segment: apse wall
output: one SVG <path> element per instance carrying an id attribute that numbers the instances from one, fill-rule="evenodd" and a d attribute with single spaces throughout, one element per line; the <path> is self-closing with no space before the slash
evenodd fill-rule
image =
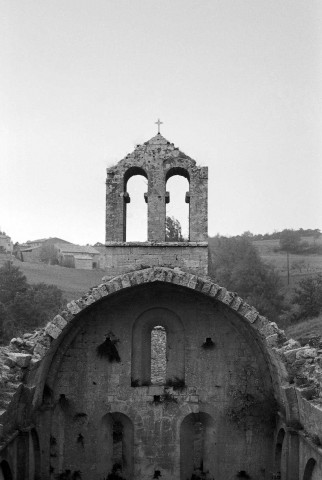
<path id="1" fill-rule="evenodd" d="M 157 282 L 149 285 L 135 287 L 96 304 L 79 315 L 77 326 L 66 335 L 55 355 L 45 381 L 46 407 L 38 414 L 37 423 L 42 451 L 44 469 L 41 478 L 54 478 L 59 471 L 82 472 L 82 479 L 101 480 L 114 471 L 128 480 L 156 478 L 160 473 L 162 480 L 179 479 L 184 480 L 199 472 L 208 472 L 206 478 L 233 479 L 239 472 L 245 472 L 253 478 L 268 478 L 268 473 L 272 467 L 273 432 L 276 411 L 272 395 L 270 374 L 256 336 L 246 322 L 223 305 L 202 295 L 174 285 L 165 285 Z M 151 384 L 151 331 L 156 326 L 162 326 L 167 333 L 167 368 L 164 385 Z M 98 355 L 98 346 L 103 356 Z"/>

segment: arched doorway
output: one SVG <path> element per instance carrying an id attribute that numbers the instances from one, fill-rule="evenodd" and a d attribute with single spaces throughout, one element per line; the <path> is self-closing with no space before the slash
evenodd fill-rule
<path id="1" fill-rule="evenodd" d="M 10 467 L 7 461 L 3 460 L 0 464 L 0 480 L 12 480 L 13 478 L 12 476 Z"/>
<path id="2" fill-rule="evenodd" d="M 316 467 L 316 463 L 315 459 L 311 458 L 310 458 L 306 464 L 303 477 L 303 480 L 320 480 L 321 477 L 320 476 L 318 472 Z"/>
<path id="3" fill-rule="evenodd" d="M 215 449 L 216 440 L 213 417 L 206 413 L 201 412 L 198 414 L 190 414 L 186 416 L 182 422 L 180 430 L 180 476 L 181 480 L 186 480 L 192 478 L 203 478 L 206 471 L 211 479 L 214 474 L 215 468 L 213 457 L 213 452 Z"/>

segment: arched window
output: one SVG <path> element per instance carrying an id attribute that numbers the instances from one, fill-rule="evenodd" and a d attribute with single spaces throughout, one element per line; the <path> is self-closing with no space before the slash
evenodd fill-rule
<path id="1" fill-rule="evenodd" d="M 12 476 L 10 467 L 7 461 L 3 460 L 0 464 L 0 480 L 12 480 L 13 477 Z"/>
<path id="2" fill-rule="evenodd" d="M 175 313 L 168 309 L 164 308 L 152 308 L 142 313 L 134 323 L 132 335 L 132 386 L 138 386 L 149 385 L 153 383 L 157 384 L 166 383 L 171 380 L 184 382 L 185 375 L 184 356 L 184 345 L 185 343 L 183 325 L 180 319 Z M 158 338 L 159 346 L 156 345 Z"/>
<path id="3" fill-rule="evenodd" d="M 315 459 L 311 458 L 310 458 L 306 464 L 303 477 L 303 480 L 318 480 L 321 478 L 316 468 L 316 463 Z"/>
<path id="4" fill-rule="evenodd" d="M 199 414 L 190 414 L 186 416 L 182 422 L 180 430 L 180 468 L 181 472 L 180 476 L 181 480 L 185 480 L 188 478 L 202 478 L 207 471 L 211 479 L 215 471 L 214 457 L 213 453 L 216 449 L 216 438 L 213 417 L 201 411 Z"/>
<path id="5" fill-rule="evenodd" d="M 283 453 L 283 445 L 285 436 L 285 432 L 284 429 L 280 429 L 277 437 L 275 449 L 274 471 L 276 478 L 281 478 L 281 480 L 284 480 L 284 465 L 282 451 Z"/>
<path id="6" fill-rule="evenodd" d="M 101 436 L 98 447 L 98 472 L 104 479 L 110 474 L 114 474 L 116 479 L 117 476 L 131 480 L 133 477 L 133 447 L 134 441 L 133 424 L 129 417 L 119 412 L 111 413 L 104 416 L 101 423 Z"/>
<path id="7" fill-rule="evenodd" d="M 147 206 L 145 193 L 147 192 L 147 175 L 144 170 L 138 167 L 132 167 L 125 173 L 124 180 L 124 241 L 130 242 L 141 241 L 147 241 L 148 224 L 147 221 L 148 216 L 147 211 Z"/>
<path id="8" fill-rule="evenodd" d="M 162 385 L 166 384 L 166 364 L 167 336 L 165 328 L 161 326 L 155 326 L 151 331 L 151 384 Z"/>
<path id="9" fill-rule="evenodd" d="M 173 241 L 189 241 L 189 204 L 190 200 L 189 191 L 189 175 L 187 171 L 181 168 L 172 168 L 167 172 L 166 179 L 166 233 L 165 240 L 170 242 Z"/>

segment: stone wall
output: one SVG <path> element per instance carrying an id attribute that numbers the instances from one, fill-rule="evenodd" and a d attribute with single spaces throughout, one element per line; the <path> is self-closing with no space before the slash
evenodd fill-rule
<path id="1" fill-rule="evenodd" d="M 49 420 L 47 414 L 40 415 L 36 423 L 42 445 L 49 445 L 48 436 L 54 437 L 58 443 L 50 462 L 55 472 L 59 471 L 61 461 L 64 469 L 81 470 L 85 479 L 101 479 L 113 470 L 113 461 L 103 453 L 111 448 L 102 431 L 103 418 L 109 413 L 120 412 L 131 422 L 134 434 L 134 469 L 130 478 L 146 480 L 153 478 L 155 471 L 160 471 L 163 479 L 168 480 L 175 478 L 185 480 L 184 471 L 193 474 L 193 465 L 180 449 L 180 425 L 188 415 L 193 414 L 197 419 L 202 414 L 208 415 L 215 424 L 207 450 L 215 452 L 210 456 L 205 452 L 203 461 L 214 478 L 231 478 L 243 469 L 256 479 L 262 470 L 268 471 L 270 463 L 269 447 L 273 432 L 264 422 L 260 425 L 260 411 L 248 412 L 245 419 L 239 409 L 245 398 L 254 398 L 258 405 L 264 405 L 270 394 L 271 387 L 267 365 L 259 349 L 245 329 L 237 325 L 235 317 L 211 302 L 193 294 L 189 296 L 179 289 L 152 285 L 121 295 L 113 301 L 105 301 L 78 319 L 81 326 L 77 336 L 74 331 L 64 351 L 60 352 L 60 361 L 47 374 L 47 383 L 52 392 L 51 402 L 55 406 Z M 184 323 L 184 375 L 179 379 L 175 376 L 166 380 L 174 386 L 178 380 L 183 382 L 179 389 L 166 385 L 142 385 L 139 378 L 133 374 L 133 351 L 140 346 L 133 343 L 135 322 L 147 309 L 157 323 L 167 322 L 168 312 L 174 312 Z M 108 333 L 118 340 L 116 346 L 122 362 L 110 362 L 105 358 L 99 358 L 96 352 L 97 346 L 103 343 Z M 214 341 L 214 348 L 204 348 L 204 344 L 209 336 Z M 249 446 L 245 440 L 244 427 L 248 430 L 251 437 Z M 85 413 L 87 418 L 81 424 L 74 419 Z M 194 433 L 190 431 L 187 442 L 194 443 Z M 83 438 L 84 448 L 77 440 L 80 434 Z M 66 407 L 60 404 L 63 397 L 68 403 Z M 188 470 L 183 469 L 185 463 L 189 466 Z M 47 453 L 48 460 L 52 452 Z M 148 346 L 146 341 L 143 348 Z"/>
<path id="2" fill-rule="evenodd" d="M 188 271 L 197 275 L 204 276 L 208 274 L 208 243 L 204 242 L 200 242 L 158 243 L 147 242 L 143 243 L 123 243 L 113 242 L 106 244 L 105 251 L 100 254 L 100 267 L 106 269 L 110 277 L 132 271 L 144 267 L 161 266 L 174 268 L 177 267 L 185 271 Z"/>
<path id="3" fill-rule="evenodd" d="M 49 480 L 57 472 L 82 470 L 82 479 L 99 480 L 113 468 L 113 461 L 120 458 L 119 429 L 121 427 L 122 449 L 128 466 L 122 466 L 125 479 L 153 478 L 159 471 L 164 479 L 186 479 L 202 458 L 209 475 L 201 478 L 232 479 L 244 471 L 253 478 L 267 480 L 282 470 L 285 480 L 315 480 L 321 477 L 321 427 L 322 423 L 320 361 L 322 354 L 318 345 L 302 347 L 294 341 L 285 341 L 282 332 L 246 304 L 236 295 L 204 279 L 180 271 L 163 268 L 148 268 L 107 280 L 77 301 L 73 302 L 44 329 L 21 339 L 13 339 L 9 347 L 1 347 L 1 424 L 0 465 L 9 464 L 13 480 L 34 478 L 34 472 L 42 463 L 40 479 Z M 134 343 L 132 332 L 138 318 L 146 311 L 150 312 L 147 320 L 155 318 L 158 326 L 164 318 L 166 328 L 171 329 L 173 313 L 177 316 L 184 330 L 178 340 L 184 340 L 184 384 L 172 378 L 168 385 L 142 385 L 132 376 Z M 106 335 L 115 340 L 121 361 L 112 363 L 96 354 L 97 346 L 104 342 Z M 276 413 L 270 394 L 273 388 L 278 410 L 275 441 L 267 412 Z M 166 309 L 164 316 L 160 318 L 160 309 Z M 171 330 L 175 340 L 177 327 Z M 282 428 L 285 434 L 278 435 Z"/>
<path id="4" fill-rule="evenodd" d="M 207 209 L 208 167 L 198 167 L 195 161 L 186 155 L 159 134 L 142 145 L 138 145 L 136 149 L 122 160 L 114 167 L 107 169 L 106 192 L 106 242 L 121 242 L 126 241 L 126 205 L 131 200 L 126 189 L 128 180 L 134 175 L 140 174 L 146 177 L 148 181 L 148 190 L 145 197 L 148 204 L 148 241 L 155 242 L 165 242 L 166 203 L 168 199 L 166 191 L 166 182 L 172 175 L 181 175 L 187 178 L 189 182 L 189 193 L 186 198 L 190 208 L 189 221 L 189 242 L 207 242 Z"/>

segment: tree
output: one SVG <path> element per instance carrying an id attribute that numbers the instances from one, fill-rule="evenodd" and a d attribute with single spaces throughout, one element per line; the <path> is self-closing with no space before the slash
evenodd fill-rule
<path id="1" fill-rule="evenodd" d="M 40 253 L 40 260 L 45 263 L 47 263 L 51 265 L 57 265 L 58 263 L 58 251 L 56 247 L 52 244 L 44 244 L 41 246 Z"/>
<path id="2" fill-rule="evenodd" d="M 290 229 L 286 229 L 281 232 L 280 237 L 280 249 L 290 253 L 298 253 L 301 251 L 302 247 L 301 237 L 299 233 L 299 232 Z"/>
<path id="3" fill-rule="evenodd" d="M 255 247 L 247 236 L 229 238 L 217 236 L 209 239 L 209 245 L 210 259 L 209 272 L 216 282 L 229 290 L 237 292 L 244 300 L 258 309 L 261 314 L 265 315 L 271 320 L 277 320 L 283 305 L 283 298 L 280 292 L 281 282 L 279 276 L 273 267 L 264 263 L 261 259 Z"/>
<path id="4" fill-rule="evenodd" d="M 320 273 L 315 276 L 311 276 L 300 281 L 297 289 L 296 287 L 294 298 L 295 303 L 299 305 L 300 309 L 297 315 L 298 319 L 312 318 L 318 316 L 322 311 L 322 274 Z"/>
<path id="5" fill-rule="evenodd" d="M 8 261 L 0 269 L 0 302 L 6 305 L 13 301 L 16 294 L 23 292 L 27 289 L 28 286 L 26 277 L 22 273 L 19 268 L 12 265 L 12 262 Z"/>
<path id="6" fill-rule="evenodd" d="M 13 336 L 20 335 L 28 331 L 39 327 L 43 325 L 55 315 L 65 302 L 61 291 L 58 287 L 41 283 L 33 285 L 28 284 L 26 278 L 19 269 L 9 262 L 0 269 L 0 344 L 9 341 Z"/>
<path id="7" fill-rule="evenodd" d="M 172 217 L 167 216 L 166 219 L 166 241 L 171 242 L 183 242 L 184 240 L 183 236 L 182 235 L 182 231 L 180 222 L 172 216 Z"/>

